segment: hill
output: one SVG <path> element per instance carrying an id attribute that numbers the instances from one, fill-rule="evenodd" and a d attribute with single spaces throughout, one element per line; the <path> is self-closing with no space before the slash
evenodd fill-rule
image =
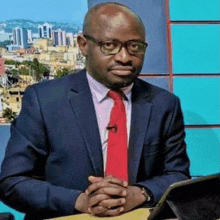
<path id="1" fill-rule="evenodd" d="M 66 31 L 67 32 L 77 33 L 82 29 L 82 25 L 78 24 L 70 23 L 58 22 L 40 21 L 36 22 L 31 20 L 23 19 L 10 19 L 12 20 L 8 20 L 0 22 L 0 32 L 3 31 L 4 31 L 7 33 L 11 33 L 13 28 L 17 27 L 18 26 L 25 28 L 29 30 L 32 30 L 33 33 L 38 33 L 38 25 L 41 25 L 45 23 L 48 23 L 53 25 L 53 29 L 55 30 L 59 28 Z"/>

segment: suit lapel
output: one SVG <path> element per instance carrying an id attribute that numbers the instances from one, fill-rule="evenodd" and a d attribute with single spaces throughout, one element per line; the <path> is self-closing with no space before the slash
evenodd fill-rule
<path id="1" fill-rule="evenodd" d="M 149 95 L 147 89 L 147 87 L 140 84 L 138 80 L 136 80 L 132 90 L 132 109 L 131 124 L 131 128 L 129 146 L 129 182 L 132 184 L 136 183 L 136 180 L 142 151 L 143 147 L 144 139 L 147 129 L 149 121 L 151 109 L 152 104 L 148 101 L 148 97 Z"/>
<path id="2" fill-rule="evenodd" d="M 99 130 L 96 118 L 96 115 L 93 102 L 92 97 L 89 86 L 87 81 L 85 69 L 76 74 L 72 76 L 71 80 L 68 81 L 69 87 L 69 96 L 70 104 L 75 115 L 78 121 L 78 125 L 82 132 L 81 133 L 84 139 L 96 176 L 103 176 L 103 159 L 101 142 L 100 137 Z"/>
<path id="3" fill-rule="evenodd" d="M 73 112 L 77 119 L 79 127 L 82 131 L 82 135 L 84 139 L 94 170 L 96 176 L 103 176 L 104 173 L 103 168 L 103 161 L 102 148 L 98 126 L 93 102 L 92 97 L 89 86 L 87 81 L 85 69 L 76 74 L 72 75 L 68 82 L 69 92 L 69 99 Z M 132 106 L 131 127 L 129 145 L 129 182 L 132 184 L 136 182 L 137 175 L 143 147 L 144 139 L 147 129 L 149 121 L 151 109 L 152 104 L 148 100 L 149 93 L 148 95 L 147 87 L 140 84 L 138 79 L 136 80 L 133 87 L 132 92 Z"/>

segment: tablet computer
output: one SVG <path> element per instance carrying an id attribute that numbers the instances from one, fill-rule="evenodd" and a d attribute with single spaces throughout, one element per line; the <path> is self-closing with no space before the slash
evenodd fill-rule
<path id="1" fill-rule="evenodd" d="M 171 218 L 177 218 L 180 220 L 214 220 L 220 218 L 220 176 L 207 176 L 178 182 L 173 184 L 169 187 L 161 198 L 156 206 L 152 209 L 150 214 L 147 220 L 159 220 Z"/>

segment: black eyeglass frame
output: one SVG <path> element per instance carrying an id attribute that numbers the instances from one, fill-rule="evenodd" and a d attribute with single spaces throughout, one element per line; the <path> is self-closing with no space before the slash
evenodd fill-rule
<path id="1" fill-rule="evenodd" d="M 129 54 L 134 55 L 144 55 L 147 47 L 148 45 L 149 44 L 143 41 L 137 40 L 132 40 L 124 42 L 122 42 L 116 39 L 112 39 L 113 42 L 119 42 L 121 46 L 120 47 L 117 53 L 113 52 L 105 53 L 107 52 L 102 51 L 102 49 L 101 49 L 104 43 L 106 43 L 109 41 L 100 41 L 89 35 L 83 35 L 85 38 L 89 40 L 98 45 L 99 45 L 101 52 L 105 55 L 114 55 L 120 52 L 123 46 L 124 47 L 125 47 Z M 145 51 L 144 49 L 143 53 L 130 53 L 127 46 L 127 45 L 132 42 L 134 42 L 143 44 L 145 47 Z"/>

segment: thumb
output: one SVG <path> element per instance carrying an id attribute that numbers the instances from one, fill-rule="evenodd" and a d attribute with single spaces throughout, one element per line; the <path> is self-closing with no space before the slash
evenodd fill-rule
<path id="1" fill-rule="evenodd" d="M 104 177 L 101 177 L 89 176 L 88 179 L 91 183 L 93 183 L 101 181 L 103 178 Z"/>

